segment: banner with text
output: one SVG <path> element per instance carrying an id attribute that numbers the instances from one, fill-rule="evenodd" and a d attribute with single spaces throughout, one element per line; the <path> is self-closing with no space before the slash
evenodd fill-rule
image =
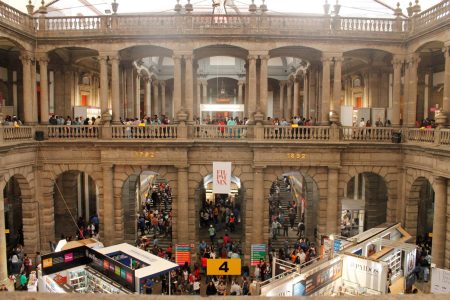
<path id="1" fill-rule="evenodd" d="M 259 262 L 262 260 L 264 261 L 266 258 L 266 245 L 264 244 L 252 244 L 251 247 L 251 266 L 255 266 L 261 263 Z"/>
<path id="2" fill-rule="evenodd" d="M 231 162 L 213 162 L 213 193 L 218 194 L 229 194 L 231 190 Z"/>

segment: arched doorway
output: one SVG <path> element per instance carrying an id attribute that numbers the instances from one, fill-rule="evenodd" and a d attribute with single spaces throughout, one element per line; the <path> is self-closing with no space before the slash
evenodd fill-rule
<path id="1" fill-rule="evenodd" d="M 55 235 L 56 239 L 65 237 L 75 239 L 78 237 L 82 238 L 79 231 L 83 226 L 84 231 L 82 236 L 86 237 L 90 236 L 87 231 L 87 227 L 91 221 L 93 216 L 98 214 L 98 190 L 94 180 L 86 172 L 74 171 L 66 171 L 58 176 L 54 185 L 54 207 Z M 97 225 L 96 231 L 99 229 Z"/>
<path id="2" fill-rule="evenodd" d="M 285 249 L 285 242 L 287 239 L 291 248 L 299 237 L 306 238 L 311 241 L 315 240 L 318 224 L 318 220 L 317 216 L 319 203 L 319 190 L 317 185 L 313 178 L 300 172 L 291 172 L 280 175 L 272 184 L 268 198 L 269 204 L 269 228 L 270 232 L 269 239 L 269 243 L 273 249 Z M 299 223 L 303 223 L 301 230 L 298 230 Z M 278 231 L 275 227 L 274 222 L 277 225 Z"/>
<path id="3" fill-rule="evenodd" d="M 172 190 L 169 181 L 154 171 L 144 171 L 139 174 L 129 176 L 122 186 L 122 205 L 124 217 L 124 241 L 133 244 L 136 242 L 137 238 L 153 240 L 157 237 L 159 246 L 165 249 L 172 240 Z"/>
<path id="4" fill-rule="evenodd" d="M 380 175 L 369 172 L 364 172 L 352 177 L 347 184 L 344 199 L 342 199 L 341 234 L 343 236 L 351 237 L 386 222 L 387 218 L 387 204 L 388 198 L 386 181 Z"/>
<path id="5" fill-rule="evenodd" d="M 196 226 L 198 233 L 199 241 L 205 241 L 209 246 L 213 244 L 218 246 L 216 253 L 223 256 L 222 250 L 226 247 L 221 247 L 227 235 L 231 239 L 233 246 L 231 250 L 237 254 L 241 254 L 243 245 L 245 238 L 245 189 L 240 179 L 235 176 L 231 176 L 231 189 L 229 194 L 217 194 L 213 193 L 213 174 L 205 176 L 196 191 L 195 200 L 196 198 L 196 209 L 198 221 Z M 209 233 L 214 228 L 215 235 L 212 240 Z"/>
<path id="6" fill-rule="evenodd" d="M 6 242 L 8 253 L 18 244 L 24 245 L 23 225 L 22 206 L 22 202 L 21 191 L 18 180 L 14 176 L 9 179 L 3 191 L 4 202 L 5 222 L 5 230 Z"/>
<path id="7" fill-rule="evenodd" d="M 429 235 L 433 230 L 434 202 L 434 198 L 435 196 L 433 188 L 430 182 L 424 177 L 418 177 L 413 183 L 409 192 L 406 210 L 406 228 L 411 235 L 416 236 L 418 241 L 420 241 L 428 239 Z"/>

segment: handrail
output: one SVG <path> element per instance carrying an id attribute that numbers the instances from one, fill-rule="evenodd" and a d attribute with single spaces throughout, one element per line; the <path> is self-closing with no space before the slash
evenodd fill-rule
<path id="1" fill-rule="evenodd" d="M 15 27 L 21 28 L 29 32 L 34 31 L 34 19 L 30 16 L 1 1 L 0 2 L 0 21 L 5 22 Z"/>
<path id="2" fill-rule="evenodd" d="M 288 126 L 282 126 L 268 125 L 264 127 L 264 140 L 285 140 L 289 141 L 296 140 L 322 140 L 320 141 L 330 140 L 330 126 L 300 126 L 296 127 Z"/>
<path id="3" fill-rule="evenodd" d="M 112 128 L 112 138 L 115 139 L 176 139 L 178 136 L 178 127 L 175 125 L 156 125 L 140 126 L 118 125 L 114 125 Z"/>
<path id="4" fill-rule="evenodd" d="M 47 135 L 49 139 L 67 140 L 68 139 L 98 139 L 100 135 L 99 133 L 101 126 L 95 125 L 52 125 L 47 127 Z"/>
<path id="5" fill-rule="evenodd" d="M 450 17 L 450 0 L 445 0 L 421 12 L 415 16 L 415 24 L 416 28 L 424 27 L 428 27 L 433 24 L 433 21 L 438 21 L 438 22 L 442 19 Z"/>

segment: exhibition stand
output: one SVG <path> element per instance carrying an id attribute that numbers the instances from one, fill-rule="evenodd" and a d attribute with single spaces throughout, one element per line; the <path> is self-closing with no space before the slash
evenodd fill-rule
<path id="1" fill-rule="evenodd" d="M 41 256 L 42 266 L 39 276 L 39 291 L 57 293 L 98 293 L 121 294 L 144 293 L 144 286 L 147 280 L 167 273 L 174 269 L 179 268 L 177 264 L 171 262 L 128 244 L 123 243 L 115 246 L 97 249 L 93 249 L 85 245 Z"/>

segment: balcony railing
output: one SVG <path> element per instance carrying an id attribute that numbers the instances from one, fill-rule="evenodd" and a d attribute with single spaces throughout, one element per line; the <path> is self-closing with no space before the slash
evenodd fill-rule
<path id="1" fill-rule="evenodd" d="M 62 125 L 58 126 L 47 126 L 47 133 L 48 139 L 56 140 L 54 139 L 62 140 L 85 139 L 98 139 L 100 135 L 99 136 L 99 132 L 101 127 L 96 125 L 79 125 L 69 126 Z"/>
<path id="2" fill-rule="evenodd" d="M 178 136 L 178 129 L 176 125 L 152 125 L 150 126 L 112 126 L 112 139 L 176 139 Z"/>
<path id="3" fill-rule="evenodd" d="M 237 126 L 215 125 L 194 125 L 190 126 L 182 125 L 118 126 L 76 125 L 68 126 L 62 125 L 54 126 L 50 125 L 44 126 L 40 125 L 35 127 L 31 126 L 12 127 L 6 126 L 0 127 L 0 143 L 12 142 L 31 141 L 35 139 L 35 132 L 42 131 L 44 140 L 55 141 L 55 140 L 64 141 L 126 140 L 153 141 L 163 142 L 168 141 L 185 141 L 191 139 L 195 141 L 228 141 L 277 142 L 298 144 L 305 143 L 398 143 L 402 142 L 429 146 L 431 145 L 450 146 L 450 129 L 387 128 L 381 127 L 367 127 L 363 128 L 355 127 L 311 126 L 301 126 L 297 127 L 285 126 L 253 126 L 241 125 Z"/>
<path id="4" fill-rule="evenodd" d="M 326 126 L 301 126 L 294 128 L 290 126 L 264 126 L 264 140 L 279 140 L 294 141 L 298 140 L 305 141 L 326 141 L 330 139 L 330 127 Z"/>

